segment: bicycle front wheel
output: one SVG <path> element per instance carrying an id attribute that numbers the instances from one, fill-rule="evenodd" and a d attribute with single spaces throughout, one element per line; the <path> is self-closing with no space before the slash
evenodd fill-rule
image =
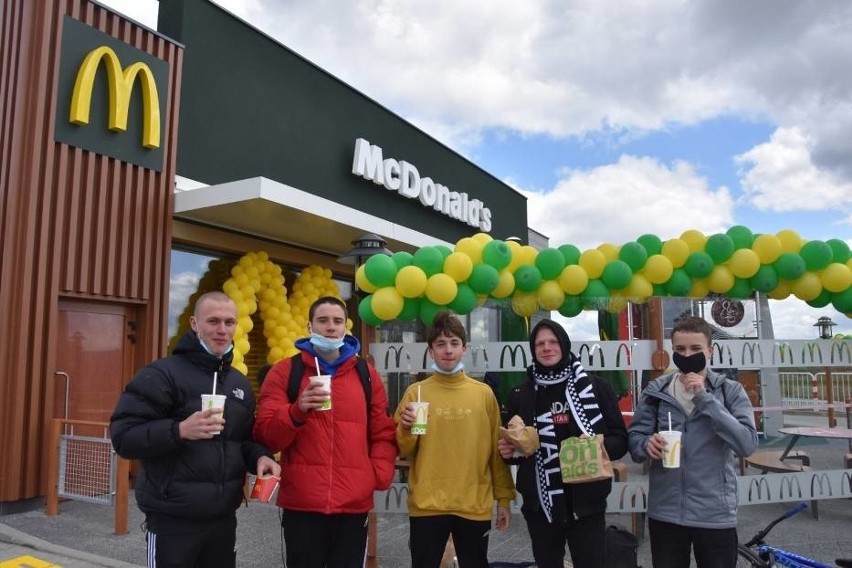
<path id="1" fill-rule="evenodd" d="M 770 568 L 770 564 L 759 557 L 755 551 L 740 544 L 737 549 L 738 555 L 736 567 L 739 568 Z"/>

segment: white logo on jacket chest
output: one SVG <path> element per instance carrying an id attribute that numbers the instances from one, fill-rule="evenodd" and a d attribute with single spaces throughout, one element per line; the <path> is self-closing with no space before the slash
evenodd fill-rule
<path id="1" fill-rule="evenodd" d="M 239 388 L 235 388 L 232 392 L 233 392 L 234 397 L 240 400 L 244 400 L 244 392 L 243 390 Z"/>

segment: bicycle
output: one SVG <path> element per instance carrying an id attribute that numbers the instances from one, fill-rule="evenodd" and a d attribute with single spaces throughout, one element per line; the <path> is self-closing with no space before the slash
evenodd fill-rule
<path id="1" fill-rule="evenodd" d="M 746 543 L 738 545 L 738 567 L 767 568 L 781 567 L 796 568 L 833 568 L 833 566 L 766 544 L 764 539 L 776 524 L 797 514 L 808 507 L 807 503 L 800 503 L 786 512 L 781 516 L 769 523 L 764 529 L 760 531 Z M 836 566 L 843 568 L 852 568 L 852 559 L 835 559 Z"/>

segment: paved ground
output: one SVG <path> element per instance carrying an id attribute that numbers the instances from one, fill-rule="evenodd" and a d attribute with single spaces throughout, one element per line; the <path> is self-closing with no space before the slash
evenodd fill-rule
<path id="1" fill-rule="evenodd" d="M 59 516 L 47 517 L 41 508 L 0 516 L 0 568 L 27 566 L 42 568 L 53 565 L 68 568 L 103 566 L 123 567 L 144 566 L 145 556 L 141 517 L 131 502 L 130 533 L 122 536 L 114 536 L 112 510 L 104 506 L 68 501 L 61 504 Z M 820 504 L 820 519 L 815 521 L 809 513 L 800 514 L 773 529 L 770 540 L 830 564 L 837 557 L 852 557 L 852 500 L 824 500 Z M 253 503 L 239 510 L 238 547 L 238 565 L 248 567 L 282 566 L 282 548 L 277 507 Z M 407 545 L 408 531 L 407 516 L 400 514 L 383 514 L 378 519 L 378 566 L 392 568 L 409 566 Z M 525 523 L 520 515 L 514 515 L 510 529 L 504 533 L 493 532 L 490 542 L 491 561 L 519 562 L 532 560 Z M 846 450 L 846 441 L 803 440 L 797 447 L 809 451 L 814 469 L 835 469 L 840 467 L 840 457 Z M 743 506 L 739 514 L 739 533 L 744 540 L 749 537 L 788 508 L 787 504 Z M 640 565 L 650 568 L 650 550 L 646 539 L 639 549 Z M 630 527 L 630 518 L 626 515 L 609 515 L 608 522 Z M 628 477 L 635 480 L 641 476 L 641 468 L 631 463 Z M 7 560 L 26 555 L 45 563 L 39 564 L 35 559 L 6 565 Z M 791 418 L 802 425 L 818 418 Z M 765 442 L 777 446 L 778 439 Z"/>

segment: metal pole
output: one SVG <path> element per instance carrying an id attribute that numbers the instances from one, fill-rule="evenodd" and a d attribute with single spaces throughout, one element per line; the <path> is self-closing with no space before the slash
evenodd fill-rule
<path id="1" fill-rule="evenodd" d="M 831 367 L 826 367 L 826 392 L 828 408 L 827 414 L 828 418 L 828 425 L 830 429 L 836 427 L 837 423 L 835 415 L 833 389 Z"/>

